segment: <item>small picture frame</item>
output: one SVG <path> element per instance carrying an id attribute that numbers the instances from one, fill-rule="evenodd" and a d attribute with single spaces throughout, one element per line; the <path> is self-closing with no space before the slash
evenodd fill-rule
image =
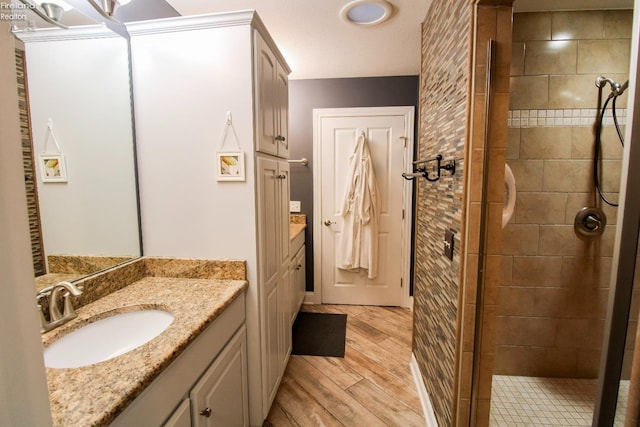
<path id="1" fill-rule="evenodd" d="M 241 151 L 224 151 L 222 152 L 217 152 L 217 181 L 245 181 L 245 176 L 244 153 Z"/>
<path id="2" fill-rule="evenodd" d="M 42 181 L 43 183 L 56 182 L 67 182 L 67 174 L 63 155 L 61 153 L 57 154 L 39 154 L 39 161 Z"/>

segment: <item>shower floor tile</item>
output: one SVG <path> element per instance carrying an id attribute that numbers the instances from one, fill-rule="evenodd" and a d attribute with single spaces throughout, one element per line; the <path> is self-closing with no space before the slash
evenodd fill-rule
<path id="1" fill-rule="evenodd" d="M 596 390 L 597 380 L 581 379 L 549 378 L 493 375 L 490 420 L 490 427 L 533 426 L 591 426 Z M 624 426 L 624 416 L 628 391 L 628 381 L 622 381 L 618 401 L 618 407 L 615 426 Z"/>

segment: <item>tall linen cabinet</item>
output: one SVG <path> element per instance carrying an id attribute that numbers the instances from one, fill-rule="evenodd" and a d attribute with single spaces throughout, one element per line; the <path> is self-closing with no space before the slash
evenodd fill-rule
<path id="1" fill-rule="evenodd" d="M 140 204 L 144 254 L 150 256 L 209 259 L 246 259 L 248 286 L 246 311 L 250 425 L 261 426 L 267 415 L 283 374 L 291 349 L 290 317 L 292 276 L 290 272 L 289 234 L 288 97 L 288 66 L 255 11 L 243 11 L 230 13 L 173 18 L 128 24 L 131 40 L 132 67 Z M 217 154 L 224 151 L 241 151 L 245 165 L 245 180 L 233 181 L 219 180 Z"/>

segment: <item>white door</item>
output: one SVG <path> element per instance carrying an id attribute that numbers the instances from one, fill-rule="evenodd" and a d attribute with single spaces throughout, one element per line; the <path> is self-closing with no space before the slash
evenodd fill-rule
<path id="1" fill-rule="evenodd" d="M 398 306 L 403 305 L 403 292 L 407 291 L 408 281 L 407 262 L 406 225 L 403 215 L 409 186 L 401 175 L 411 158 L 410 150 L 413 133 L 413 107 L 386 107 L 378 108 L 315 110 L 314 118 L 316 153 L 316 168 L 320 171 L 314 188 L 317 205 L 315 211 L 316 239 L 320 238 L 319 250 L 320 264 L 320 283 L 316 282 L 315 287 L 321 286 L 321 303 Z M 349 167 L 350 157 L 353 152 L 357 136 L 361 130 L 365 132 L 368 141 L 381 198 L 381 212 L 379 220 L 379 239 L 378 274 L 375 279 L 368 279 L 366 271 L 354 272 L 337 269 L 336 262 L 343 223 L 341 208 Z"/>

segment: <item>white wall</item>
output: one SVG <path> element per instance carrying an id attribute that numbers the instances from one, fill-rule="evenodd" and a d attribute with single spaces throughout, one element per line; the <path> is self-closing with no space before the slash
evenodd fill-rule
<path id="1" fill-rule="evenodd" d="M 254 185 L 251 178 L 244 182 L 216 182 L 216 152 L 220 146 L 227 110 L 232 113 L 233 124 L 245 154 L 246 176 L 254 175 L 252 154 L 253 128 L 250 27 L 242 26 L 131 37 L 132 48 L 142 226 L 145 255 L 209 258 L 255 259 L 255 224 Z"/>
<path id="2" fill-rule="evenodd" d="M 68 183 L 43 183 L 37 167 L 39 197 L 45 254 L 100 255 L 140 255 L 135 186 L 127 45 L 124 39 L 117 37 L 106 38 L 31 42 L 26 39 L 25 47 L 35 160 L 44 149 L 48 118 L 52 119 L 55 132 L 65 157 L 68 177 Z M 54 142 L 49 137 L 47 152 L 56 152 Z"/>
<path id="3" fill-rule="evenodd" d="M 36 310 L 25 192 L 21 154 L 13 38 L 9 31 L 10 21 L 0 21 L 0 94 L 0 182 L 0 286 L 2 293 L 0 300 L 0 350 L 0 426 L 51 426 L 51 419 L 37 314 Z"/>

